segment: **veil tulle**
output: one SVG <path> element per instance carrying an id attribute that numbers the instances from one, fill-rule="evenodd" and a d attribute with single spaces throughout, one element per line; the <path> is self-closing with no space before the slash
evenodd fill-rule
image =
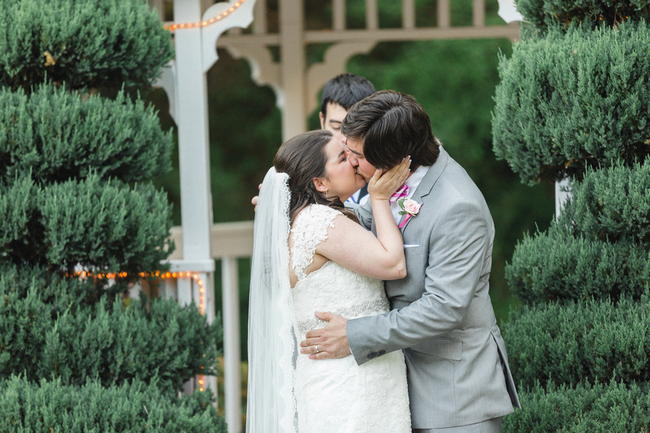
<path id="1" fill-rule="evenodd" d="M 260 191 L 254 224 L 254 244 L 249 301 L 248 350 L 248 395 L 246 433 L 296 433 L 296 407 L 294 392 L 294 355 L 296 348 L 292 325 L 293 311 L 289 277 L 288 250 L 290 191 L 288 185 L 288 174 L 278 172 L 272 167 L 266 174 Z"/>

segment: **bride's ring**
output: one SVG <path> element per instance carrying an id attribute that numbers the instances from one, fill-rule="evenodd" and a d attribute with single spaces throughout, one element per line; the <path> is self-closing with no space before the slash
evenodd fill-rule
<path id="1" fill-rule="evenodd" d="M 315 345 L 315 353 L 319 353 L 319 349 L 318 345 Z"/>

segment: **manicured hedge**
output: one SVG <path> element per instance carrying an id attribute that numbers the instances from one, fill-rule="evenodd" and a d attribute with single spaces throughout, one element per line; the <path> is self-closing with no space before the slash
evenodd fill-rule
<path id="1" fill-rule="evenodd" d="M 579 386 L 574 389 L 563 386 L 549 390 L 537 389 L 531 392 L 520 393 L 522 408 L 505 418 L 503 433 L 640 433 L 650 431 L 650 392 L 647 385 L 640 386 L 612 383 L 608 385 L 599 384 Z"/>
<path id="2" fill-rule="evenodd" d="M 503 330 L 513 374 L 520 389 L 530 388 L 536 383 L 546 383 L 573 385 L 583 382 L 608 382 L 612 379 L 627 382 L 650 382 L 650 295 L 639 301 L 622 300 L 617 304 L 606 301 L 594 301 L 563 305 L 549 304 L 532 307 L 525 307 L 514 315 Z"/>
<path id="3" fill-rule="evenodd" d="M 49 0 L 45 2 L 29 0 L 0 0 L 0 85 L 27 88 L 47 80 L 66 85 L 72 88 L 84 88 L 134 86 L 147 87 L 160 73 L 161 69 L 173 56 L 170 33 L 163 29 L 158 17 L 145 1 L 123 0 Z"/>
<path id="4" fill-rule="evenodd" d="M 34 218 L 33 211 L 33 193 L 35 190 L 33 183 L 29 178 L 25 177 L 15 182 L 10 187 L 4 187 L 0 184 L 0 221 L 3 221 L 0 225 L 0 261 L 4 261 L 8 259 L 8 255 L 13 251 L 20 250 L 22 245 L 29 244 L 27 240 L 29 222 Z"/>
<path id="5" fill-rule="evenodd" d="M 92 382 L 79 387 L 64 386 L 58 381 L 42 381 L 36 385 L 22 378 L 14 377 L 0 384 L 0 430 L 4 433 L 85 433 L 91 432 L 114 433 L 203 433 L 208 432 L 223 433 L 227 431 L 224 421 L 216 415 L 216 410 L 210 405 L 196 403 L 204 399 L 194 395 L 179 399 L 162 395 L 156 386 L 139 383 L 125 384 L 121 386 L 105 388 L 99 384 Z"/>
<path id="6" fill-rule="evenodd" d="M 71 301 L 68 309 L 61 311 L 62 302 L 51 304 L 41 298 L 38 287 L 31 287 L 25 296 L 8 284 L 0 285 L 0 379 L 13 374 L 25 374 L 28 379 L 35 378 L 60 379 L 67 385 L 81 385 L 90 380 L 95 380 L 106 386 L 137 380 L 144 382 L 156 382 L 159 388 L 168 391 L 179 390 L 184 382 L 197 374 L 213 374 L 221 332 L 218 319 L 213 325 L 208 325 L 204 316 L 200 315 L 194 305 L 181 307 L 173 300 L 156 299 L 148 303 L 133 301 L 127 306 L 118 298 L 113 304 L 103 300 L 94 306 L 75 305 L 72 295 L 81 285 L 70 284 L 72 293 L 62 292 L 66 287 L 59 282 L 62 297 Z"/>
<path id="7" fill-rule="evenodd" d="M 574 183 L 570 202 L 564 207 L 557 224 L 575 235 L 612 242 L 628 242 L 637 243 L 639 247 L 647 249 L 650 245 L 650 159 L 642 165 L 635 164 L 631 167 L 618 166 L 608 169 L 589 171 L 583 182 Z"/>
<path id="8" fill-rule="evenodd" d="M 650 293 L 650 250 L 633 243 L 621 242 L 612 244 L 602 241 L 575 237 L 553 226 L 548 232 L 524 237 L 517 245 L 510 263 L 506 267 L 506 278 L 509 286 L 523 302 L 529 304 L 548 301 L 565 301 L 605 298 L 617 299 L 622 296 L 638 299 L 645 293 Z"/>
<path id="9" fill-rule="evenodd" d="M 643 18 L 650 19 L 650 0 L 520 0 L 516 0 L 518 10 L 524 17 L 526 21 L 532 23 L 541 28 L 558 25 L 566 26 L 571 24 L 584 23 L 613 25 L 629 19 L 637 20 Z"/>
<path id="10" fill-rule="evenodd" d="M 79 263 L 93 268 L 97 271 L 122 271 L 134 273 L 160 268 L 160 261 L 168 258 L 171 248 L 168 238 L 171 225 L 171 209 L 164 193 L 149 185 L 126 186 L 117 182 L 103 181 L 94 175 L 83 181 L 71 181 L 42 188 L 38 195 L 38 208 L 43 229 L 43 251 L 34 251 L 35 257 L 43 257 L 48 264 L 70 271 Z"/>
<path id="11" fill-rule="evenodd" d="M 604 167 L 615 165 L 622 160 L 627 165 L 643 160 L 650 152 L 647 142 L 650 131 L 650 27 L 645 22 L 623 25 L 615 29 L 601 28 L 590 30 L 575 28 L 565 33 L 553 32 L 543 39 L 533 38 L 515 44 L 511 58 L 502 58 L 499 67 L 501 82 L 497 85 L 493 118 L 494 151 L 499 159 L 505 159 L 525 184 L 533 184 L 541 180 L 556 180 L 567 175 L 580 177 L 587 166 Z"/>
<path id="12" fill-rule="evenodd" d="M 29 172 L 37 182 L 57 182 L 88 177 L 93 172 L 104 178 L 116 178 L 127 182 L 148 180 L 171 169 L 172 135 L 162 131 L 158 117 L 153 108 L 145 106 L 142 100 L 132 100 L 122 92 L 113 100 L 96 96 L 89 96 L 48 85 L 41 85 L 31 94 L 26 94 L 21 90 L 0 89 L 0 183 L 9 183 Z"/>

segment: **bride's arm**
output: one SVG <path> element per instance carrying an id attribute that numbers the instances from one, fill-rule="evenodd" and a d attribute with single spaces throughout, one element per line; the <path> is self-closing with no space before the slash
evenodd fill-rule
<path id="1" fill-rule="evenodd" d="M 410 159 L 405 159 L 401 164 L 384 173 L 378 169 L 368 185 L 377 234 L 376 237 L 357 223 L 342 215 L 336 216 L 333 226 L 329 231 L 327 239 L 319 244 L 316 249 L 317 253 L 353 271 L 376 279 L 389 280 L 400 279 L 406 277 L 406 268 L 402 237 L 390 210 L 389 198 L 405 181 L 409 174 Z"/>

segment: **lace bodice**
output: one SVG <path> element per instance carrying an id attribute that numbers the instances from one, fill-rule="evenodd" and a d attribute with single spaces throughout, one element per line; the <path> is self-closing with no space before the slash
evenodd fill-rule
<path id="1" fill-rule="evenodd" d="M 302 211 L 295 220 L 291 230 L 292 244 L 290 252 L 290 260 L 291 266 L 298 279 L 293 291 L 296 331 L 300 336 L 309 330 L 324 326 L 325 323 L 315 318 L 314 311 L 326 311 L 341 315 L 349 319 L 388 311 L 389 305 L 381 281 L 369 278 L 353 272 L 334 262 L 327 262 L 319 269 L 308 274 L 306 272 L 312 262 L 318 244 L 326 240 L 330 229 L 334 227 L 335 218 L 343 213 L 323 205 L 311 205 Z"/>

